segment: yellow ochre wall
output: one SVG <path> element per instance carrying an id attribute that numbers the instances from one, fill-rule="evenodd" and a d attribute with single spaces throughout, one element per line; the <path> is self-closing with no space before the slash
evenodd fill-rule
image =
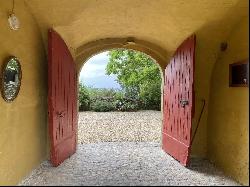
<path id="1" fill-rule="evenodd" d="M 249 46 L 248 25 L 248 20 L 246 17 L 238 24 L 234 28 L 228 41 L 228 49 L 222 53 L 215 65 L 213 70 L 211 82 L 208 124 L 208 157 L 227 174 L 230 175 L 241 183 L 246 185 L 249 184 L 249 135 L 248 102 L 249 90 L 245 87 L 229 87 L 229 64 L 249 58 L 248 50 Z"/>
<path id="2" fill-rule="evenodd" d="M 134 37 L 138 43 L 151 49 L 158 54 L 154 56 L 162 68 L 166 66 L 179 44 L 190 35 L 195 33 L 197 37 L 195 72 L 195 81 L 196 109 L 193 126 L 195 130 L 201 109 L 201 99 L 205 99 L 207 103 L 192 147 L 192 156 L 207 157 L 207 155 L 229 174 L 245 184 L 248 179 L 246 175 L 247 154 L 248 150 L 246 146 L 248 137 L 247 128 L 246 97 L 246 88 L 228 88 L 228 79 L 227 70 L 229 61 L 236 61 L 247 57 L 248 40 L 245 36 L 248 23 L 245 19 L 241 24 L 235 25 L 246 12 L 248 5 L 248 0 L 206 0 L 202 1 L 192 0 L 185 4 L 183 0 L 142 0 L 116 0 L 16 0 L 15 11 L 21 22 L 21 29 L 17 31 L 10 30 L 7 20 L 8 13 L 12 7 L 12 0 L 0 0 L 0 67 L 8 55 L 15 55 L 20 59 L 23 73 L 22 83 L 19 95 L 12 103 L 6 103 L 0 96 L 0 185 L 9 185 L 16 184 L 43 160 L 47 159 L 48 148 L 47 117 L 47 61 L 45 53 L 47 49 L 47 34 L 48 28 L 54 28 L 63 38 L 76 59 L 78 70 L 86 57 L 92 56 L 94 51 L 102 49 L 100 45 L 93 49 L 85 50 L 85 44 L 98 40 L 106 39 Z M 229 49 L 221 55 L 221 59 L 217 61 L 213 73 L 212 84 L 210 84 L 210 77 L 219 52 L 219 44 L 230 36 Z M 231 146 L 242 151 L 238 155 L 230 148 Z M 225 151 L 231 151 L 232 155 L 225 159 Z M 233 98 L 228 104 L 229 90 Z M 235 130 L 236 125 L 242 127 Z M 235 106 L 237 101 L 242 104 Z M 234 164 L 238 169 L 233 168 Z M 146 51 L 146 47 L 141 49 Z"/>
<path id="3" fill-rule="evenodd" d="M 15 185 L 26 175 L 34 169 L 40 162 L 46 158 L 46 148 L 47 142 L 46 138 L 47 128 L 46 103 L 47 93 L 46 76 L 45 72 L 47 68 L 44 48 L 38 27 L 32 16 L 27 9 L 25 3 L 22 1 L 16 1 L 16 7 L 15 11 L 21 22 L 21 29 L 17 31 L 14 31 L 9 28 L 7 20 L 9 11 L 11 10 L 12 5 L 12 1 L 0 0 L 0 65 L 2 68 L 5 58 L 10 55 L 14 55 L 20 60 L 22 71 L 22 78 L 20 92 L 16 99 L 10 103 L 5 102 L 1 96 L 0 99 L 0 181 L 0 185 Z"/>

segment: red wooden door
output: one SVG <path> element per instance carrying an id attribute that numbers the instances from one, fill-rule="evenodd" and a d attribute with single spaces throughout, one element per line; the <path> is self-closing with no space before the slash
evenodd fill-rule
<path id="1" fill-rule="evenodd" d="M 162 146 L 163 150 L 172 156 L 177 160 L 184 166 L 188 165 L 189 159 L 190 150 L 191 142 L 191 135 L 192 119 L 194 112 L 194 82 L 193 84 L 194 76 L 195 50 L 195 34 L 187 39 L 179 46 L 174 55 L 167 66 L 165 70 L 164 89 L 163 123 Z"/>
<path id="2" fill-rule="evenodd" d="M 65 43 L 58 33 L 51 29 L 50 29 L 48 33 L 48 100 L 49 122 L 50 146 L 50 159 L 53 166 L 57 166 L 66 159 L 76 152 L 76 143 L 77 139 L 76 135 L 77 121 L 77 102 L 76 79 L 76 70 L 74 62 L 70 52 L 67 47 Z"/>

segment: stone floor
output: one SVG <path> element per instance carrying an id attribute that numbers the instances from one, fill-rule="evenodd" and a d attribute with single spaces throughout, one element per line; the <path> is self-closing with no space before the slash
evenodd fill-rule
<path id="1" fill-rule="evenodd" d="M 159 143 L 153 142 L 108 142 L 104 143 L 94 143 L 79 145 L 76 153 L 59 166 L 57 167 L 52 167 L 48 161 L 44 162 L 25 179 L 18 185 L 92 185 L 107 185 L 111 186 L 118 185 L 128 185 L 132 186 L 143 185 L 148 185 L 152 186 L 159 185 L 207 185 L 211 186 L 220 185 L 230 185 L 234 186 L 239 184 L 229 178 L 224 176 L 222 172 L 213 167 L 207 160 L 192 159 L 190 167 L 186 168 L 181 165 L 175 160 L 161 150 Z"/>

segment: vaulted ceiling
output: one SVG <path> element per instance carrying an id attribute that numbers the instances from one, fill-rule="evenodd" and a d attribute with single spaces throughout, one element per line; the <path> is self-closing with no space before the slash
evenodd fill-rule
<path id="1" fill-rule="evenodd" d="M 248 0 L 150 0 L 40 0 L 24 0 L 35 18 L 40 28 L 45 44 L 47 43 L 47 30 L 52 27 L 59 32 L 67 44 L 76 55 L 84 44 L 100 39 L 111 38 L 116 38 L 133 37 L 156 44 L 167 52 L 165 54 L 166 59 L 170 57 L 181 42 L 191 34 L 196 32 L 197 38 L 197 45 L 201 52 L 211 53 L 216 53 L 219 49 L 219 45 L 222 41 L 226 41 L 232 30 L 241 19 L 248 16 Z"/>

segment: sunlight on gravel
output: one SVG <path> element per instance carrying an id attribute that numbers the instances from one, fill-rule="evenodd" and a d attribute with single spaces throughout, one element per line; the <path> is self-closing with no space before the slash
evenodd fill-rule
<path id="1" fill-rule="evenodd" d="M 161 138 L 161 128 L 162 122 L 161 111 L 156 111 L 148 110 L 150 111 L 126 112 L 79 112 L 78 135 L 78 143 L 83 144 L 87 143 L 108 142 L 123 142 L 127 141 L 132 142 L 160 142 Z"/>

